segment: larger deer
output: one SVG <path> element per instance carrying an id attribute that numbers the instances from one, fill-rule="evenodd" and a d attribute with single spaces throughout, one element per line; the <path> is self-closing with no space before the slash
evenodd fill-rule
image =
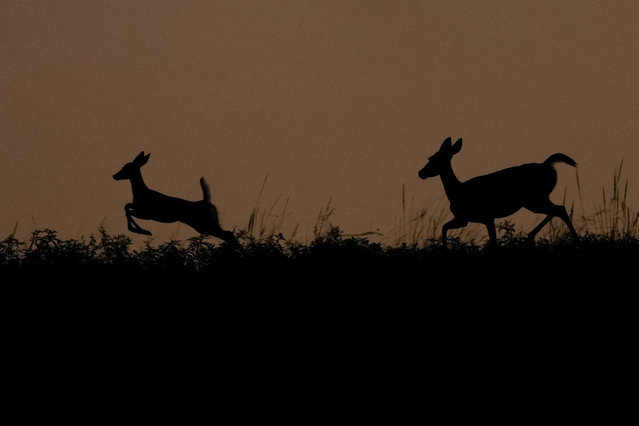
<path id="1" fill-rule="evenodd" d="M 451 164 L 452 157 L 462 149 L 462 138 L 452 144 L 450 136 L 443 143 L 438 151 L 430 157 L 428 163 L 417 173 L 421 180 L 440 175 L 446 194 L 450 202 L 450 208 L 455 218 L 443 225 L 442 231 L 443 243 L 446 247 L 447 230 L 461 228 L 470 222 L 481 223 L 486 226 L 492 247 L 496 246 L 496 232 L 494 220 L 514 214 L 523 207 L 535 213 L 548 215 L 529 233 L 528 238 L 532 242 L 539 231 L 555 216 L 562 219 L 575 239 L 579 239 L 564 206 L 554 204 L 549 200 L 549 195 L 556 185 L 557 175 L 553 165 L 559 161 L 575 167 L 577 163 L 565 154 L 557 153 L 550 156 L 542 163 L 531 163 L 505 169 L 486 175 L 476 177 L 464 182 L 459 181 L 453 172 Z"/>
<path id="2" fill-rule="evenodd" d="M 241 246 L 232 232 L 222 229 L 216 207 L 211 203 L 210 190 L 204 178 L 199 179 L 203 194 L 203 200 L 193 202 L 174 197 L 168 196 L 148 188 L 144 182 L 141 173 L 141 167 L 148 162 L 150 154 L 145 155 L 143 150 L 133 161 L 124 165 L 120 171 L 113 175 L 114 180 L 130 180 L 133 194 L 133 199 L 131 203 L 127 203 L 124 208 L 127 220 L 128 229 L 132 232 L 147 235 L 152 235 L 149 231 L 142 228 L 134 221 L 133 217 L 166 223 L 170 223 L 178 221 L 187 224 L 202 234 L 210 235 L 221 239 L 235 248 L 241 250 Z"/>

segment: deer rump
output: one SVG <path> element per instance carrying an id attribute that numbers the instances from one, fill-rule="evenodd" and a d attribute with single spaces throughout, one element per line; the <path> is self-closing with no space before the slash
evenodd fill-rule
<path id="1" fill-rule="evenodd" d="M 505 169 L 493 173 L 476 177 L 462 183 L 459 191 L 450 202 L 450 210 L 456 217 L 470 221 L 482 223 L 497 218 L 505 217 L 513 214 L 523 207 L 535 212 L 536 206 L 545 202 L 557 183 L 557 173 L 552 165 L 540 163 L 530 163 Z"/>

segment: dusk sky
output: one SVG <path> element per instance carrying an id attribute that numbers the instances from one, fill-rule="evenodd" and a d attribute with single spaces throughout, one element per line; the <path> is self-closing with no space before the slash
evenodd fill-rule
<path id="1" fill-rule="evenodd" d="M 276 214 L 289 198 L 284 232 L 299 224 L 298 239 L 309 238 L 319 211 L 332 199 L 332 222 L 351 234 L 375 230 L 389 236 L 402 214 L 402 185 L 413 210 L 448 206 L 440 180 L 419 180 L 417 173 L 446 137 L 464 138 L 463 150 L 453 159 L 453 168 L 461 180 L 527 162 L 540 162 L 557 151 L 576 159 L 587 214 L 592 213 L 604 186 L 611 188 L 613 169 L 623 160 L 631 205 L 639 206 L 639 1 L 269 1 L 190 1 L 4 0 L 0 6 L 0 239 L 7 237 L 18 222 L 18 237 L 28 235 L 34 228 L 54 228 L 63 239 L 90 235 L 102 224 L 109 233 L 125 233 L 139 243 L 146 238 L 128 232 L 123 207 L 132 197 L 129 182 L 115 182 L 111 176 L 143 150 L 152 155 L 141 171 L 149 188 L 194 201 L 202 198 L 198 178 L 206 177 L 225 228 L 245 228 L 263 182 L 269 176 L 261 204 L 266 210 L 281 195 Z M 559 182 L 550 199 L 560 203 L 566 188 L 568 204 L 578 199 L 575 170 L 559 163 Z M 196 235 L 188 226 L 141 221 L 137 223 L 152 231 L 157 242 Z"/>

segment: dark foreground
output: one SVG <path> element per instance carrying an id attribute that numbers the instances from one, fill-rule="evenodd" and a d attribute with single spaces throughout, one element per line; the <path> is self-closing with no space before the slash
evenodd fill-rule
<path id="1" fill-rule="evenodd" d="M 637 287 L 635 278 L 639 247 L 636 241 L 589 242 L 532 248 L 514 243 L 497 251 L 461 245 L 445 251 L 438 246 L 425 249 L 385 248 L 358 240 L 326 239 L 305 247 L 284 248 L 277 242 L 254 247 L 242 256 L 227 248 L 198 247 L 207 260 L 196 264 L 183 258 L 192 252 L 170 248 L 150 254 L 146 261 L 121 255 L 104 262 L 70 257 L 38 257 L 22 262 L 6 262 L 1 269 L 5 336 L 5 365 L 17 392 L 61 392 L 62 384 L 76 389 L 116 389 L 121 398 L 138 398 L 140 393 L 181 394 L 196 400 L 249 394 L 270 396 L 284 390 L 298 396 L 323 389 L 331 395 L 410 392 L 417 399 L 424 393 L 472 395 L 496 387 L 508 391 L 533 390 L 556 402 L 575 395 L 616 394 L 619 388 L 637 380 L 636 317 Z"/>

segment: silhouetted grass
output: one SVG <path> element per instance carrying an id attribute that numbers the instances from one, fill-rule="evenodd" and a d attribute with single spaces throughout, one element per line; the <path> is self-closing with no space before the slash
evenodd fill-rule
<path id="1" fill-rule="evenodd" d="M 444 248 L 440 239 L 432 237 L 421 246 L 404 244 L 389 246 L 360 237 L 344 236 L 339 227 L 324 224 L 325 231 L 308 243 L 288 240 L 279 234 L 257 239 L 240 231 L 240 239 L 246 251 L 242 254 L 215 239 L 204 236 L 195 237 L 185 241 L 171 240 L 154 246 L 148 241 L 140 248 L 133 248 L 131 239 L 125 235 L 111 235 L 101 226 L 97 234 L 78 240 L 71 239 L 67 240 L 60 239 L 55 231 L 48 229 L 34 231 L 29 241 L 19 241 L 12 233 L 0 242 L 0 267 L 4 270 L 11 269 L 27 271 L 33 267 L 46 268 L 102 267 L 130 268 L 142 271 L 152 271 L 158 269 L 172 269 L 199 274 L 210 273 L 230 266 L 217 263 L 222 259 L 235 262 L 237 266 L 263 258 L 268 262 L 279 257 L 293 263 L 305 259 L 318 257 L 318 261 L 330 267 L 330 261 L 338 261 L 348 266 L 347 257 L 369 258 L 372 263 L 384 262 L 398 253 L 413 256 L 421 262 L 430 256 L 448 258 L 452 262 L 464 261 L 467 257 L 479 256 L 487 260 L 520 253 L 528 257 L 552 255 L 558 252 L 569 253 L 576 257 L 596 254 L 606 260 L 620 251 L 639 250 L 639 238 L 628 233 L 620 234 L 597 234 L 586 231 L 579 242 L 572 241 L 568 235 L 539 238 L 533 246 L 527 239 L 526 234 L 509 221 L 504 221 L 498 224 L 500 247 L 492 250 L 484 244 L 458 238 L 449 238 L 449 248 Z"/>

